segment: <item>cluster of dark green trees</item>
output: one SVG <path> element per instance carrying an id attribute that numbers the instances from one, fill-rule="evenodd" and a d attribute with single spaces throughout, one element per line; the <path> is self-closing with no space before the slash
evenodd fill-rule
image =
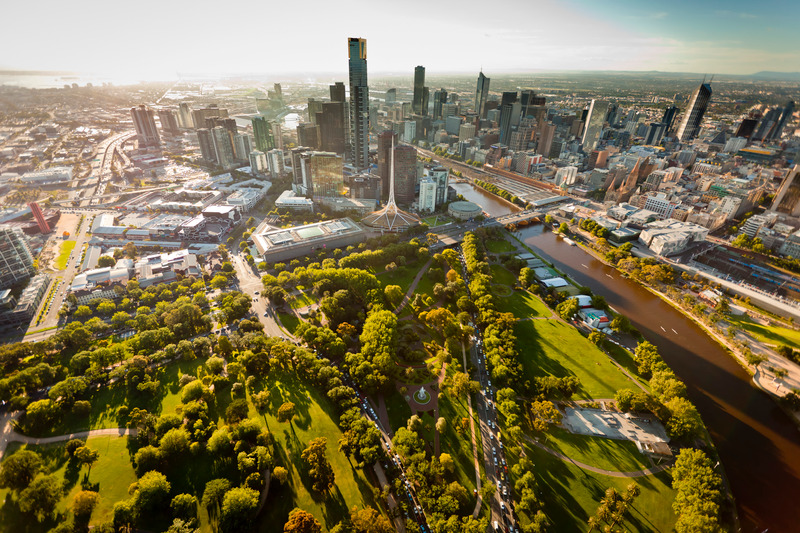
<path id="1" fill-rule="evenodd" d="M 593 235 L 600 238 L 607 238 L 610 233 L 608 229 L 602 226 L 595 221 L 591 219 L 584 219 L 579 224 L 580 228 L 591 233 Z"/>
<path id="2" fill-rule="evenodd" d="M 525 201 L 521 199 L 517 196 L 491 183 L 475 179 L 474 183 L 484 189 L 493 194 L 523 207 L 526 205 Z"/>

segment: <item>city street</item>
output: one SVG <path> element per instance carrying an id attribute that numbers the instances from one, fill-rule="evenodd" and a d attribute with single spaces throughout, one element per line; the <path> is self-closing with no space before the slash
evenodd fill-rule
<path id="1" fill-rule="evenodd" d="M 247 262 L 242 255 L 231 253 L 230 258 L 239 280 L 239 289 L 244 293 L 248 294 L 252 299 L 252 309 L 264 326 L 266 335 L 273 337 L 279 337 L 288 340 L 294 340 L 292 336 L 282 330 L 278 324 L 275 310 L 260 293 L 263 288 L 260 277 Z"/>

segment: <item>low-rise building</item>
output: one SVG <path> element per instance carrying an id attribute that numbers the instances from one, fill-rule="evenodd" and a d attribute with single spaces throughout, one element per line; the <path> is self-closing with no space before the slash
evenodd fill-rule
<path id="1" fill-rule="evenodd" d="M 264 223 L 252 234 L 251 238 L 264 260 L 269 262 L 284 261 L 307 255 L 318 249 L 331 249 L 360 243 L 366 241 L 366 232 L 357 224 L 347 217 L 333 220 L 288 228 L 275 228 Z"/>
<path id="2" fill-rule="evenodd" d="M 37 171 L 27 172 L 20 177 L 20 181 L 24 183 L 32 183 L 42 185 L 61 183 L 67 182 L 73 180 L 73 171 L 72 167 L 60 166 Z"/>
<path id="3" fill-rule="evenodd" d="M 301 211 L 314 212 L 314 203 L 311 199 L 300 196 L 298 196 L 296 192 L 290 189 L 283 192 L 275 201 L 275 207 L 279 209 L 288 209 L 294 211 Z"/>
<path id="4" fill-rule="evenodd" d="M 696 224 L 669 219 L 648 223 L 638 239 L 656 254 L 665 256 L 683 252 L 696 242 L 703 242 L 708 235 L 709 229 Z"/>

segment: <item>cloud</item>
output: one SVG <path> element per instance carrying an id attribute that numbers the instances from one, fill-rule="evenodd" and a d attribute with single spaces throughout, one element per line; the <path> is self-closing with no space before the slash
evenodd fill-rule
<path id="1" fill-rule="evenodd" d="M 743 12 L 737 12 L 726 10 L 719 10 L 714 12 L 716 15 L 722 17 L 727 17 L 743 19 L 755 19 L 759 16 L 754 14 Z"/>

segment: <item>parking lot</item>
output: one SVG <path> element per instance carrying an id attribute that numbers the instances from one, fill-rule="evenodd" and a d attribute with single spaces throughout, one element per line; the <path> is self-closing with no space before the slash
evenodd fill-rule
<path id="1" fill-rule="evenodd" d="M 584 435 L 601 436 L 612 439 L 648 442 L 669 442 L 664 426 L 658 420 L 651 418 L 637 417 L 616 412 L 594 409 L 584 409 L 566 408 L 562 423 L 570 432 Z"/>

